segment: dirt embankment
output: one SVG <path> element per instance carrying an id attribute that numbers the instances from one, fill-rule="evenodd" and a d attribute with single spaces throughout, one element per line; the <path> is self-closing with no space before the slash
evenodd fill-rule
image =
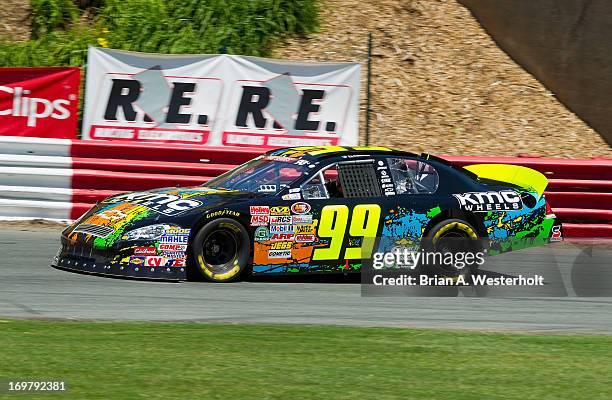
<path id="1" fill-rule="evenodd" d="M 440 154 L 465 155 L 516 155 L 521 153 L 545 156 L 577 157 L 612 156 L 612 150 L 597 133 L 560 103 L 551 93 L 500 49 L 465 7 L 453 0 L 324 0 L 322 31 L 305 39 L 294 39 L 275 50 L 275 57 L 323 61 L 365 61 L 367 52 L 367 33 L 372 31 L 374 38 L 373 78 L 373 114 L 371 144 L 387 145 L 416 152 L 425 151 Z M 362 115 L 365 107 L 365 67 L 362 83 Z M 362 116 L 361 127 L 365 126 Z"/>
<path id="2" fill-rule="evenodd" d="M 306 39 L 294 39 L 275 50 L 275 57 L 301 60 L 334 61 L 345 60 L 362 62 L 366 60 L 367 32 L 374 34 L 373 83 L 373 114 L 371 143 L 391 146 L 416 152 L 425 151 L 439 154 L 468 155 L 516 155 L 521 153 L 545 156 L 577 157 L 612 156 L 612 150 L 597 133 L 564 106 L 532 76 L 526 72 L 499 48 L 466 8 L 454 0 L 322 0 L 322 31 Z M 17 41 L 29 38 L 29 0 L 0 0 L 0 35 Z M 363 114 L 365 106 L 365 67 L 362 82 L 362 129 L 365 125 Z"/>
<path id="3" fill-rule="evenodd" d="M 30 35 L 30 4 L 29 0 L 0 0 L 0 40 L 4 38 L 13 41 L 23 41 L 28 39 Z"/>

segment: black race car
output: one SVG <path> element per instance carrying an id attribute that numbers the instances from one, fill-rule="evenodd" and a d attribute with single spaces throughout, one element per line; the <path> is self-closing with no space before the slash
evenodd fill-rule
<path id="1" fill-rule="evenodd" d="M 272 150 L 198 187 L 183 188 L 175 187 L 115 195 L 96 205 L 62 233 L 62 244 L 52 266 L 68 270 L 117 276 L 173 280 L 186 280 L 189 272 L 211 281 L 225 282 L 238 279 L 246 273 L 254 274 L 336 272 L 358 272 L 374 254 L 388 252 L 398 248 L 418 248 L 427 240 L 434 246 L 445 238 L 486 239 L 494 243 L 519 237 L 561 240 L 561 228 L 542 195 L 548 181 L 543 175 L 525 167 L 506 165 L 477 165 L 460 168 L 434 156 L 413 154 L 381 147 L 332 147 L 301 147 Z"/>

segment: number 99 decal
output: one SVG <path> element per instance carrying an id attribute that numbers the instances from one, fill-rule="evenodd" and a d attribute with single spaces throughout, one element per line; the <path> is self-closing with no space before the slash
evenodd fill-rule
<path id="1" fill-rule="evenodd" d="M 330 238 L 329 245 L 327 248 L 318 248 L 314 250 L 313 256 L 313 260 L 365 259 L 371 257 L 378 230 L 380 220 L 381 210 L 380 206 L 376 204 L 365 204 L 355 206 L 353 210 L 348 232 L 351 237 L 363 237 L 362 242 L 360 247 L 346 247 L 343 258 L 340 257 L 346 233 L 349 214 L 349 208 L 344 205 L 331 205 L 323 207 L 321 214 L 318 230 L 318 236 L 324 238 Z"/>

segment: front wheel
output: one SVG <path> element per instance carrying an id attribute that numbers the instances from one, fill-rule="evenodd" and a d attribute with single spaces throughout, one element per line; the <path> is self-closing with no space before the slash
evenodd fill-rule
<path id="1" fill-rule="evenodd" d="M 222 218 L 207 223 L 199 230 L 192 242 L 192 251 L 195 267 L 200 276 L 209 281 L 218 282 L 230 282 L 238 279 L 247 267 L 250 253 L 250 245 L 249 236 L 245 228 L 234 219 Z"/>

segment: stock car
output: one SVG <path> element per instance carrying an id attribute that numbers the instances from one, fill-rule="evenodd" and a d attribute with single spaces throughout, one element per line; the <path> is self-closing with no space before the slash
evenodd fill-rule
<path id="1" fill-rule="evenodd" d="M 517 238 L 542 238 L 548 241 L 561 239 L 561 228 L 542 194 L 548 181 L 541 173 L 521 166 L 484 164 L 458 167 L 440 158 L 426 154 L 419 155 L 380 147 L 300 147 L 272 150 L 197 187 L 184 188 L 174 187 L 118 194 L 99 203 L 62 232 L 61 246 L 51 266 L 65 270 L 124 277 L 172 280 L 183 280 L 193 276 L 216 282 L 235 281 L 248 274 L 357 273 L 375 252 L 391 251 L 397 248 L 415 248 L 426 240 L 440 244 L 445 238 L 486 239 L 494 242 Z"/>

